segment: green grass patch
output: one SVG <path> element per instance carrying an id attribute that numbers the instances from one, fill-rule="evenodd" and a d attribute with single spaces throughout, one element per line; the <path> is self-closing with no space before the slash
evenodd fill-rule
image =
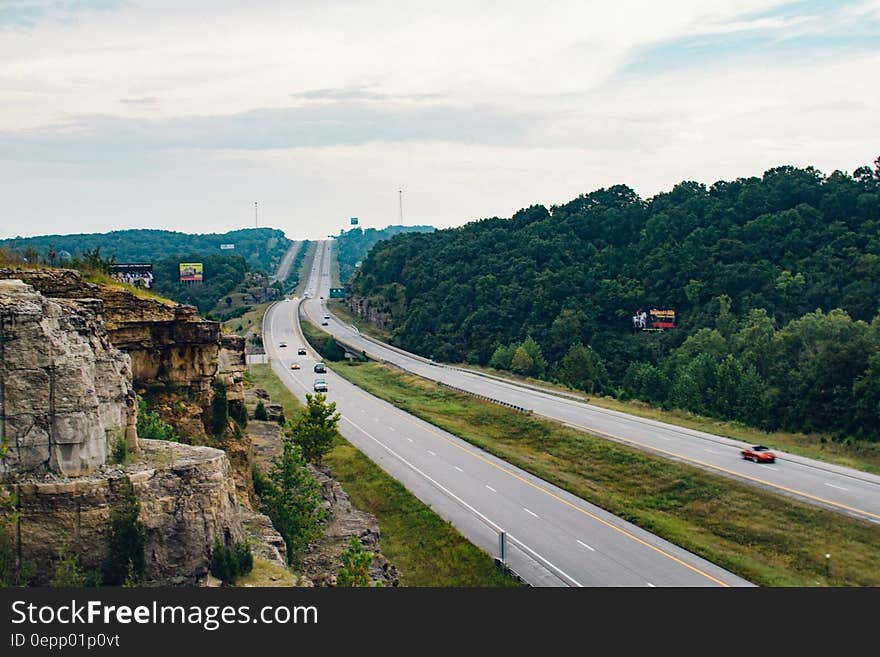
<path id="1" fill-rule="evenodd" d="M 507 380 L 520 382 L 581 397 L 593 405 L 641 417 L 731 438 L 752 444 L 763 444 L 798 455 L 880 475 L 880 444 L 866 441 L 853 440 L 847 443 L 831 441 L 820 434 L 808 434 L 782 431 L 768 432 L 736 422 L 728 421 L 702 416 L 684 410 L 665 410 L 637 400 L 623 401 L 612 397 L 591 395 L 564 385 L 516 375 L 512 373 L 469 364 L 460 364 L 463 368 L 479 371 Z M 364 332 L 377 337 L 372 333 L 358 326 Z"/>
<path id="2" fill-rule="evenodd" d="M 390 342 L 390 333 L 374 326 L 355 316 L 345 304 L 342 300 L 336 299 L 328 300 L 328 307 L 334 314 L 347 323 L 353 325 L 362 333 L 384 342 Z"/>
<path id="3" fill-rule="evenodd" d="M 333 369 L 365 390 L 611 512 L 725 568 L 754 583 L 767 586 L 880 586 L 880 527 L 783 497 L 760 489 L 578 431 L 443 388 L 424 379 L 375 363 L 352 367 L 334 364 Z M 826 576 L 824 553 L 832 553 L 831 568 Z"/>
<path id="4" fill-rule="evenodd" d="M 375 515 L 380 525 L 382 552 L 398 567 L 402 586 L 477 587 L 518 586 L 517 582 L 496 567 L 491 557 L 468 541 L 452 525 L 441 518 L 347 441 L 339 437 L 324 460 L 350 497 L 354 506 Z M 253 384 L 266 390 L 275 402 L 282 404 L 286 417 L 293 417 L 302 406 L 298 399 L 283 385 L 268 365 L 252 365 L 250 369 Z"/>

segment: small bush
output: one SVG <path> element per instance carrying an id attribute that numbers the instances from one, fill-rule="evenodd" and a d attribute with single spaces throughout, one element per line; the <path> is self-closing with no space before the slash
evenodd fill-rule
<path id="1" fill-rule="evenodd" d="M 145 540 L 146 536 L 144 523 L 139 520 L 140 503 L 134 493 L 130 480 L 126 479 L 123 483 L 124 488 L 123 493 L 111 512 L 108 540 L 108 552 L 103 567 L 104 582 L 109 585 L 129 585 L 142 579 L 145 568 Z"/>
<path id="2" fill-rule="evenodd" d="M 234 584 L 239 577 L 250 572 L 253 567 L 253 558 L 250 546 L 247 542 L 238 542 L 229 547 L 220 538 L 215 537 L 211 555 L 210 570 L 211 574 L 226 584 Z"/>
<path id="3" fill-rule="evenodd" d="M 115 437 L 111 446 L 111 456 L 114 463 L 125 466 L 128 462 L 129 455 L 127 442 L 123 433 L 119 432 Z"/>
<path id="4" fill-rule="evenodd" d="M 268 416 L 267 411 L 264 404 L 262 400 L 260 400 L 257 405 L 254 412 L 254 420 L 268 421 Z"/>
<path id="5" fill-rule="evenodd" d="M 83 587 L 86 583 L 86 577 L 80 568 L 78 555 L 67 550 L 66 546 L 61 546 L 57 548 L 58 560 L 50 585 L 57 588 L 64 587 Z"/>

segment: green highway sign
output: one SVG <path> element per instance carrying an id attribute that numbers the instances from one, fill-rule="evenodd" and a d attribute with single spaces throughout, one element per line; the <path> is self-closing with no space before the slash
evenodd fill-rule
<path id="1" fill-rule="evenodd" d="M 344 288 L 330 288 L 329 295 L 330 298 L 345 298 L 345 292 Z"/>

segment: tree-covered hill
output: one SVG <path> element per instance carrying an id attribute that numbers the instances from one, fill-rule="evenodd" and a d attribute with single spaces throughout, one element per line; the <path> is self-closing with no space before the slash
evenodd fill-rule
<path id="1" fill-rule="evenodd" d="M 355 271 L 356 264 L 361 261 L 371 248 L 381 241 L 392 237 L 397 234 L 417 232 L 431 232 L 435 228 L 425 225 L 410 226 L 398 225 L 394 225 L 381 229 L 368 228 L 365 230 L 358 227 L 343 232 L 335 237 L 336 241 L 337 257 L 339 264 L 341 282 L 346 283 Z"/>
<path id="2" fill-rule="evenodd" d="M 758 425 L 880 438 L 880 158 L 873 167 L 860 167 L 851 175 L 838 171 L 826 176 L 813 168 L 777 167 L 758 177 L 717 182 L 709 187 L 688 181 L 645 201 L 625 185 L 601 189 L 554 207 L 532 206 L 507 219 L 492 218 L 429 234 L 401 235 L 374 247 L 353 279 L 353 295 L 390 316 L 394 339 L 401 346 L 441 360 L 472 362 L 558 380 L 594 392 L 609 392 Z M 680 327 L 659 332 L 633 331 L 631 316 L 639 309 L 675 308 Z"/>
<path id="3" fill-rule="evenodd" d="M 222 254 L 241 256 L 251 269 L 272 272 L 291 243 L 281 230 L 269 228 L 247 228 L 224 233 L 192 234 L 163 230 L 141 229 L 122 230 L 105 233 L 99 233 L 22 237 L 0 240 L 0 248 L 6 247 L 21 254 L 33 249 L 43 260 L 55 265 L 59 260 L 58 253 L 65 251 L 75 257 L 98 249 L 103 258 L 112 258 L 116 263 L 133 262 L 155 262 L 166 257 L 185 254 L 196 255 Z M 234 250 L 220 250 L 220 244 L 234 244 Z"/>

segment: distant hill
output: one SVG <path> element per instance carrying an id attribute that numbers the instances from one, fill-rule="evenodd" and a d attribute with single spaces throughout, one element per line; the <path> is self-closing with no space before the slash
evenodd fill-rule
<path id="1" fill-rule="evenodd" d="M 337 240 L 337 258 L 339 263 L 341 283 L 345 283 L 351 278 L 356 266 L 377 243 L 402 233 L 418 233 L 433 232 L 435 228 L 425 225 L 408 226 L 400 225 L 393 225 L 382 229 L 366 228 L 368 229 L 354 228 L 333 238 Z"/>
<path id="2" fill-rule="evenodd" d="M 79 256 L 99 248 L 101 257 L 114 259 L 117 263 L 134 262 L 157 262 L 161 259 L 186 254 L 187 256 L 216 254 L 241 256 L 251 270 L 273 271 L 291 243 L 281 230 L 269 228 L 247 228 L 224 233 L 192 234 L 171 231 L 147 229 L 136 229 L 97 233 L 19 237 L 4 240 L 0 240 L 0 248 L 6 247 L 21 254 L 32 248 L 46 261 L 54 260 L 49 257 L 50 249 L 57 253 L 65 251 L 72 256 Z M 221 251 L 220 244 L 234 244 L 234 249 Z"/>
<path id="3" fill-rule="evenodd" d="M 825 175 L 813 168 L 777 167 L 759 176 L 705 185 L 688 181 L 646 200 L 624 184 L 591 192 L 557 207 L 531 206 L 506 219 L 492 217 L 428 235 L 398 236 L 371 249 L 351 283 L 357 301 L 389 319 L 394 341 L 405 348 L 443 361 L 465 361 L 561 381 L 591 392 L 606 392 L 761 426 L 880 438 L 880 158 L 874 166 Z M 638 310 L 676 310 L 679 327 L 645 333 L 633 324 Z"/>

